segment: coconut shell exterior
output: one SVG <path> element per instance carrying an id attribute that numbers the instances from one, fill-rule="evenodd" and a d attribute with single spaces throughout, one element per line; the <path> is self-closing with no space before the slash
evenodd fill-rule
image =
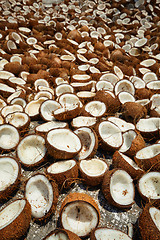
<path id="1" fill-rule="evenodd" d="M 83 172 L 83 171 L 80 166 L 80 162 L 79 164 L 79 168 L 81 177 L 84 179 L 86 184 L 92 186 L 96 186 L 102 183 L 103 179 L 105 175 L 108 170 L 108 168 L 106 170 L 103 174 L 96 176 L 90 176 Z M 106 163 L 107 167 L 109 166 L 107 165 Z"/>
<path id="2" fill-rule="evenodd" d="M 69 240 L 81 240 L 81 238 L 79 238 L 79 236 L 72 232 L 68 230 L 64 229 L 56 229 L 53 231 L 44 238 L 43 240 L 47 240 L 46 239 L 54 234 L 63 233 L 67 235 L 65 236 L 67 236 Z"/>
<path id="3" fill-rule="evenodd" d="M 96 210 L 98 218 L 97 226 L 96 227 L 98 226 L 100 219 L 100 212 L 97 204 L 93 198 L 87 194 L 83 193 L 73 192 L 75 193 L 72 193 L 68 194 L 62 203 L 60 210 L 60 222 L 62 227 L 63 227 L 62 224 L 62 213 L 66 206 L 72 203 L 79 202 L 85 202 L 89 204 Z"/>
<path id="4" fill-rule="evenodd" d="M 141 169 L 136 170 L 136 169 L 129 164 L 120 154 L 119 151 L 116 151 L 113 155 L 112 161 L 113 159 L 112 163 L 115 169 L 116 168 L 120 168 L 124 170 L 135 180 L 139 179 L 144 173 L 145 172 Z"/>
<path id="5" fill-rule="evenodd" d="M 48 142 L 47 137 L 46 135 L 46 145 L 49 155 L 51 155 L 54 159 L 61 160 L 73 159 L 79 152 L 81 149 L 79 151 L 75 152 L 69 152 L 61 150 L 56 148 Z"/>
<path id="6" fill-rule="evenodd" d="M 102 191 L 104 195 L 104 196 L 109 203 L 114 206 L 118 208 L 127 209 L 131 207 L 133 205 L 134 201 L 130 204 L 126 205 L 121 205 L 114 201 L 111 195 L 110 190 L 110 184 L 112 175 L 118 170 L 121 170 L 117 168 L 118 169 L 114 169 L 107 172 L 104 177 L 102 185 Z"/>
<path id="7" fill-rule="evenodd" d="M 134 157 L 138 151 L 145 147 L 146 145 L 144 140 L 140 133 L 136 132 L 137 136 L 135 138 L 132 142 L 131 146 L 124 154 L 128 155 L 130 157 Z"/>
<path id="8" fill-rule="evenodd" d="M 160 238 L 160 232 L 153 221 L 150 215 L 149 210 L 152 206 L 151 204 L 147 204 L 143 210 L 140 216 L 139 221 L 139 227 L 142 239 L 143 240 L 152 240 L 150 239 L 159 240 Z"/>
<path id="9" fill-rule="evenodd" d="M 7 187 L 5 190 L 1 191 L 0 192 L 0 203 L 8 200 L 12 195 L 12 194 L 18 190 L 18 185 L 20 184 L 21 172 L 21 166 L 19 162 L 15 159 L 14 159 L 18 165 L 18 169 L 19 167 L 17 178 L 14 183 Z M 1 160 L 1 158 L 4 158 L 2 157 L 0 157 L 0 162 Z"/>
<path id="10" fill-rule="evenodd" d="M 70 169 L 64 172 L 56 173 L 57 174 L 51 173 L 49 173 L 46 168 L 46 174 L 49 179 L 55 180 L 58 185 L 59 188 L 61 188 L 64 183 L 64 187 L 66 188 L 70 187 L 70 186 L 74 180 L 74 179 L 78 178 L 78 166 L 76 162 L 75 167 L 74 165 L 71 169 Z M 73 161 L 77 162 L 75 160 Z"/>
<path id="11" fill-rule="evenodd" d="M 39 218 L 37 218 L 33 217 L 33 219 L 34 221 L 39 223 L 43 222 L 43 223 L 47 222 L 51 215 L 55 212 L 58 200 L 59 194 L 58 186 L 57 185 L 55 181 L 54 180 L 50 180 L 43 174 L 37 174 L 39 173 L 36 174 L 33 176 L 31 178 L 37 175 L 41 175 L 46 177 L 49 181 L 52 186 L 53 192 L 53 199 L 52 204 L 50 209 L 43 217 Z M 27 180 L 25 187 L 26 186 L 28 182 Z M 29 177 L 28 181 L 29 179 L 30 179 Z"/>
<path id="12" fill-rule="evenodd" d="M 19 216 L 7 226 L 4 228 L 0 230 L 0 239 L 3 240 L 18 240 L 26 234 L 30 224 L 31 220 L 31 207 L 28 201 L 26 199 L 26 204 L 23 210 Z"/>
<path id="13" fill-rule="evenodd" d="M 147 109 L 143 106 L 137 103 L 133 102 L 127 102 L 122 105 L 122 114 L 126 121 L 130 122 L 135 124 L 135 123 L 139 121 L 139 119 L 144 118 L 146 117 L 147 113 Z"/>

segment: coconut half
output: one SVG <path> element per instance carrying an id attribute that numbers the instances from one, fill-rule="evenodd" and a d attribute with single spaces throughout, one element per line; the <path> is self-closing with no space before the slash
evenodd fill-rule
<path id="1" fill-rule="evenodd" d="M 8 239 L 13 239 L 17 240 L 24 236 L 26 233 L 29 227 L 31 219 L 31 207 L 27 200 L 25 199 L 19 199 L 14 201 L 13 201 L 0 211 L 0 235 L 2 240 Z"/>
<path id="2" fill-rule="evenodd" d="M 105 103 L 104 103 L 100 101 L 92 101 L 86 104 L 84 109 L 90 116 L 95 117 L 103 117 L 101 116 L 105 115 L 107 109 Z"/>
<path id="3" fill-rule="evenodd" d="M 79 116 L 75 118 L 74 118 L 71 123 L 71 124 L 73 128 L 86 127 L 94 127 L 97 121 L 98 120 L 94 117 L 80 116 Z"/>
<path id="4" fill-rule="evenodd" d="M 135 130 L 135 128 L 134 124 L 126 122 L 126 121 L 117 117 L 108 117 L 108 119 L 107 120 L 115 124 L 119 127 L 122 132 L 125 132 L 129 130 Z"/>
<path id="5" fill-rule="evenodd" d="M 138 190 L 140 194 L 144 200 L 155 200 L 160 199 L 160 173 L 158 172 L 150 172 L 145 174 L 139 179 L 138 186 Z"/>
<path id="6" fill-rule="evenodd" d="M 37 166 L 38 166 L 44 162 L 46 160 L 45 157 L 47 150 L 45 146 L 45 139 L 42 137 L 38 135 L 29 135 L 25 137 L 24 137 L 21 141 L 17 147 L 17 155 L 20 162 L 24 167 L 31 168 Z"/>
<path id="7" fill-rule="evenodd" d="M 30 120 L 29 116 L 25 113 L 21 112 L 16 112 L 8 114 L 5 118 L 5 122 L 10 124 L 17 128 L 17 129 L 22 130 L 26 129 L 29 125 L 30 124 Z"/>
<path id="8" fill-rule="evenodd" d="M 47 100 L 43 102 L 40 107 L 40 113 L 42 118 L 46 121 L 51 121 L 55 120 L 54 113 L 54 111 L 62 107 L 61 106 L 58 102 L 57 102 L 53 100 Z"/>
<path id="9" fill-rule="evenodd" d="M 121 130 L 118 126 L 111 122 L 107 121 L 104 121 L 100 123 L 98 127 L 98 133 L 100 138 L 101 146 L 104 150 L 113 151 L 114 151 L 120 148 L 123 143 L 123 138 Z"/>
<path id="10" fill-rule="evenodd" d="M 53 129 L 60 128 L 67 128 L 68 126 L 69 125 L 65 122 L 61 122 L 54 120 L 55 121 L 50 121 L 37 126 L 35 129 L 36 133 L 37 133 L 43 136 L 51 130 Z"/>
<path id="11" fill-rule="evenodd" d="M 74 157 L 78 154 L 81 149 L 82 145 L 79 137 L 69 129 L 53 129 L 48 132 L 46 139 L 46 143 L 49 154 L 56 159 L 70 159 Z"/>
<path id="12" fill-rule="evenodd" d="M 92 158 L 94 159 L 86 160 L 81 160 L 79 164 L 79 168 L 81 176 L 85 181 L 85 183 L 92 186 L 96 186 L 100 184 L 103 180 L 105 174 L 108 169 L 109 169 L 108 166 L 105 161 L 104 161 L 100 159 Z"/>
<path id="13" fill-rule="evenodd" d="M 18 130 L 13 126 L 9 124 L 2 124 L 4 125 L 0 125 L 0 149 L 4 151 L 6 151 L 10 150 L 15 149 L 19 142 L 20 137 L 19 134 Z"/>
<path id="14" fill-rule="evenodd" d="M 96 133 L 91 129 L 87 127 L 81 127 L 74 131 L 74 133 L 76 133 L 80 139 L 81 141 L 82 147 L 80 151 L 76 157 L 79 161 L 80 160 L 93 157 L 97 150 L 98 146 L 98 139 Z"/>
<path id="15" fill-rule="evenodd" d="M 129 174 L 125 171 L 120 169 L 114 169 L 109 171 L 105 174 L 103 181 L 102 188 L 102 190 L 104 195 L 107 201 L 114 206 L 118 207 L 119 208 L 129 208 L 133 205 L 134 201 L 135 191 L 134 187 L 133 180 Z"/>
<path id="16" fill-rule="evenodd" d="M 146 204 L 146 205 L 141 214 L 139 220 L 139 227 L 142 239 L 143 240 L 148 239 L 152 239 L 154 233 L 154 239 L 156 240 L 160 239 L 160 211 L 159 209 L 155 207 L 150 204 Z"/>
<path id="17" fill-rule="evenodd" d="M 54 179 L 57 183 L 60 188 L 64 183 L 64 187 L 68 187 L 73 180 L 77 178 L 78 178 L 78 169 L 77 162 L 74 160 L 68 160 L 64 161 L 59 161 L 49 166 L 46 170 L 46 174 L 48 175 L 50 179 Z"/>
<path id="18" fill-rule="evenodd" d="M 14 191 L 16 191 L 18 189 L 18 185 L 20 180 L 21 169 L 19 164 L 14 158 L 10 157 L 0 157 L 0 201 L 7 200 L 7 198 L 11 196 Z"/>
<path id="19" fill-rule="evenodd" d="M 76 234 L 68 230 L 64 229 L 55 229 L 55 230 L 48 234 L 43 240 L 81 240 Z"/>
<path id="20" fill-rule="evenodd" d="M 35 220 L 39 221 L 44 220 L 50 216 L 55 210 L 58 198 L 58 190 L 57 186 L 55 182 L 50 182 L 46 176 L 41 174 L 37 174 L 37 175 L 31 177 L 27 182 L 25 188 L 25 196 L 31 206 L 32 216 Z"/>
<path id="21" fill-rule="evenodd" d="M 80 237 L 85 237 L 89 235 L 92 230 L 96 228 L 99 222 L 100 215 L 99 211 L 98 206 L 94 200 L 93 199 L 93 198 L 86 194 L 82 193 L 70 193 L 64 200 L 62 203 L 60 211 L 60 221 L 63 228 L 71 231 L 78 235 Z"/>
<path id="22" fill-rule="evenodd" d="M 103 228 L 96 228 L 93 232 L 92 230 L 91 236 L 91 240 L 131 240 L 131 238 L 126 234 L 121 231 L 114 229 L 110 229 L 106 227 L 101 227 Z"/>

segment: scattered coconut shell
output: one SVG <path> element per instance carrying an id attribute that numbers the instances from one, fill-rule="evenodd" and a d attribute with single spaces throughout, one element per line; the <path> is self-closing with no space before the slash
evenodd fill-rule
<path id="1" fill-rule="evenodd" d="M 9 124 L 2 124 L 4 125 L 0 125 L 0 147 L 1 151 L 9 151 L 16 148 L 19 142 L 20 138 L 18 130 L 13 126 Z"/>
<path id="2" fill-rule="evenodd" d="M 102 186 L 102 190 L 105 197 L 108 202 L 114 206 L 119 208 L 123 208 L 125 209 L 129 208 L 133 205 L 134 201 L 135 191 L 133 181 L 130 175 L 125 171 L 121 169 L 114 169 L 107 172 L 106 173 L 103 180 Z"/>
<path id="3" fill-rule="evenodd" d="M 89 235 L 91 231 L 97 227 L 99 223 L 100 218 L 100 214 L 97 203 L 96 203 L 94 199 L 87 194 L 81 193 L 69 193 L 62 203 L 60 211 L 60 220 L 61 226 L 65 229 L 72 231 L 80 237 L 85 237 Z M 74 225 L 73 223 L 74 220 Z"/>
<path id="4" fill-rule="evenodd" d="M 68 230 L 64 229 L 55 229 L 55 230 L 49 233 L 43 240 L 45 240 L 54 239 L 52 240 L 59 238 L 57 239 L 68 240 L 81 240 L 76 234 Z"/>

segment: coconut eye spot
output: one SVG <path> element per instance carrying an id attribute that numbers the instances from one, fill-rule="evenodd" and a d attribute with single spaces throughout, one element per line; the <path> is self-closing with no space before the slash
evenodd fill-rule
<path id="1" fill-rule="evenodd" d="M 25 206 L 26 202 L 25 200 L 17 200 L 10 204 L 0 212 L 0 230 L 4 228 L 16 219 L 20 214 L 23 210 Z"/>
<path id="2" fill-rule="evenodd" d="M 134 190 L 133 181 L 129 174 L 126 172 L 122 170 L 118 170 L 112 175 L 110 183 L 110 190 L 112 197 L 114 200 L 116 202 L 123 205 L 127 205 L 132 203 L 134 198 Z"/>

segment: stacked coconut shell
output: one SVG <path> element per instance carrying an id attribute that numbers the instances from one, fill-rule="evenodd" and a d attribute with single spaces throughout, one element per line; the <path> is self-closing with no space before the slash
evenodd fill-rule
<path id="1" fill-rule="evenodd" d="M 138 222 L 141 235 L 140 239 L 148 240 L 155 234 L 155 239 L 160 239 L 159 212 L 160 190 L 159 186 L 160 180 L 160 58 L 159 50 L 160 46 L 160 4 L 158 0 L 141 0 L 89 1 L 79 2 L 74 0 L 70 1 L 58 2 L 43 0 L 9 0 L 0 2 L 0 200 L 2 207 L 0 214 L 0 239 L 7 240 L 24 238 L 30 226 L 35 222 L 40 225 L 46 224 L 58 212 L 61 229 L 53 229 L 44 239 L 77 239 L 89 237 L 94 240 L 107 239 L 133 239 L 118 229 L 113 229 L 100 222 L 100 207 L 94 199 L 89 194 L 80 192 L 69 193 L 74 183 L 78 181 L 87 186 L 101 189 L 106 203 L 115 209 L 127 212 L 135 206 L 137 193 L 143 202 L 144 208 Z M 59 210 L 57 206 L 58 198 L 64 189 L 69 191 Z M 112 159 L 112 164 L 108 165 L 106 158 L 107 153 Z M 98 158 L 98 152 L 104 153 L 104 158 Z"/>

